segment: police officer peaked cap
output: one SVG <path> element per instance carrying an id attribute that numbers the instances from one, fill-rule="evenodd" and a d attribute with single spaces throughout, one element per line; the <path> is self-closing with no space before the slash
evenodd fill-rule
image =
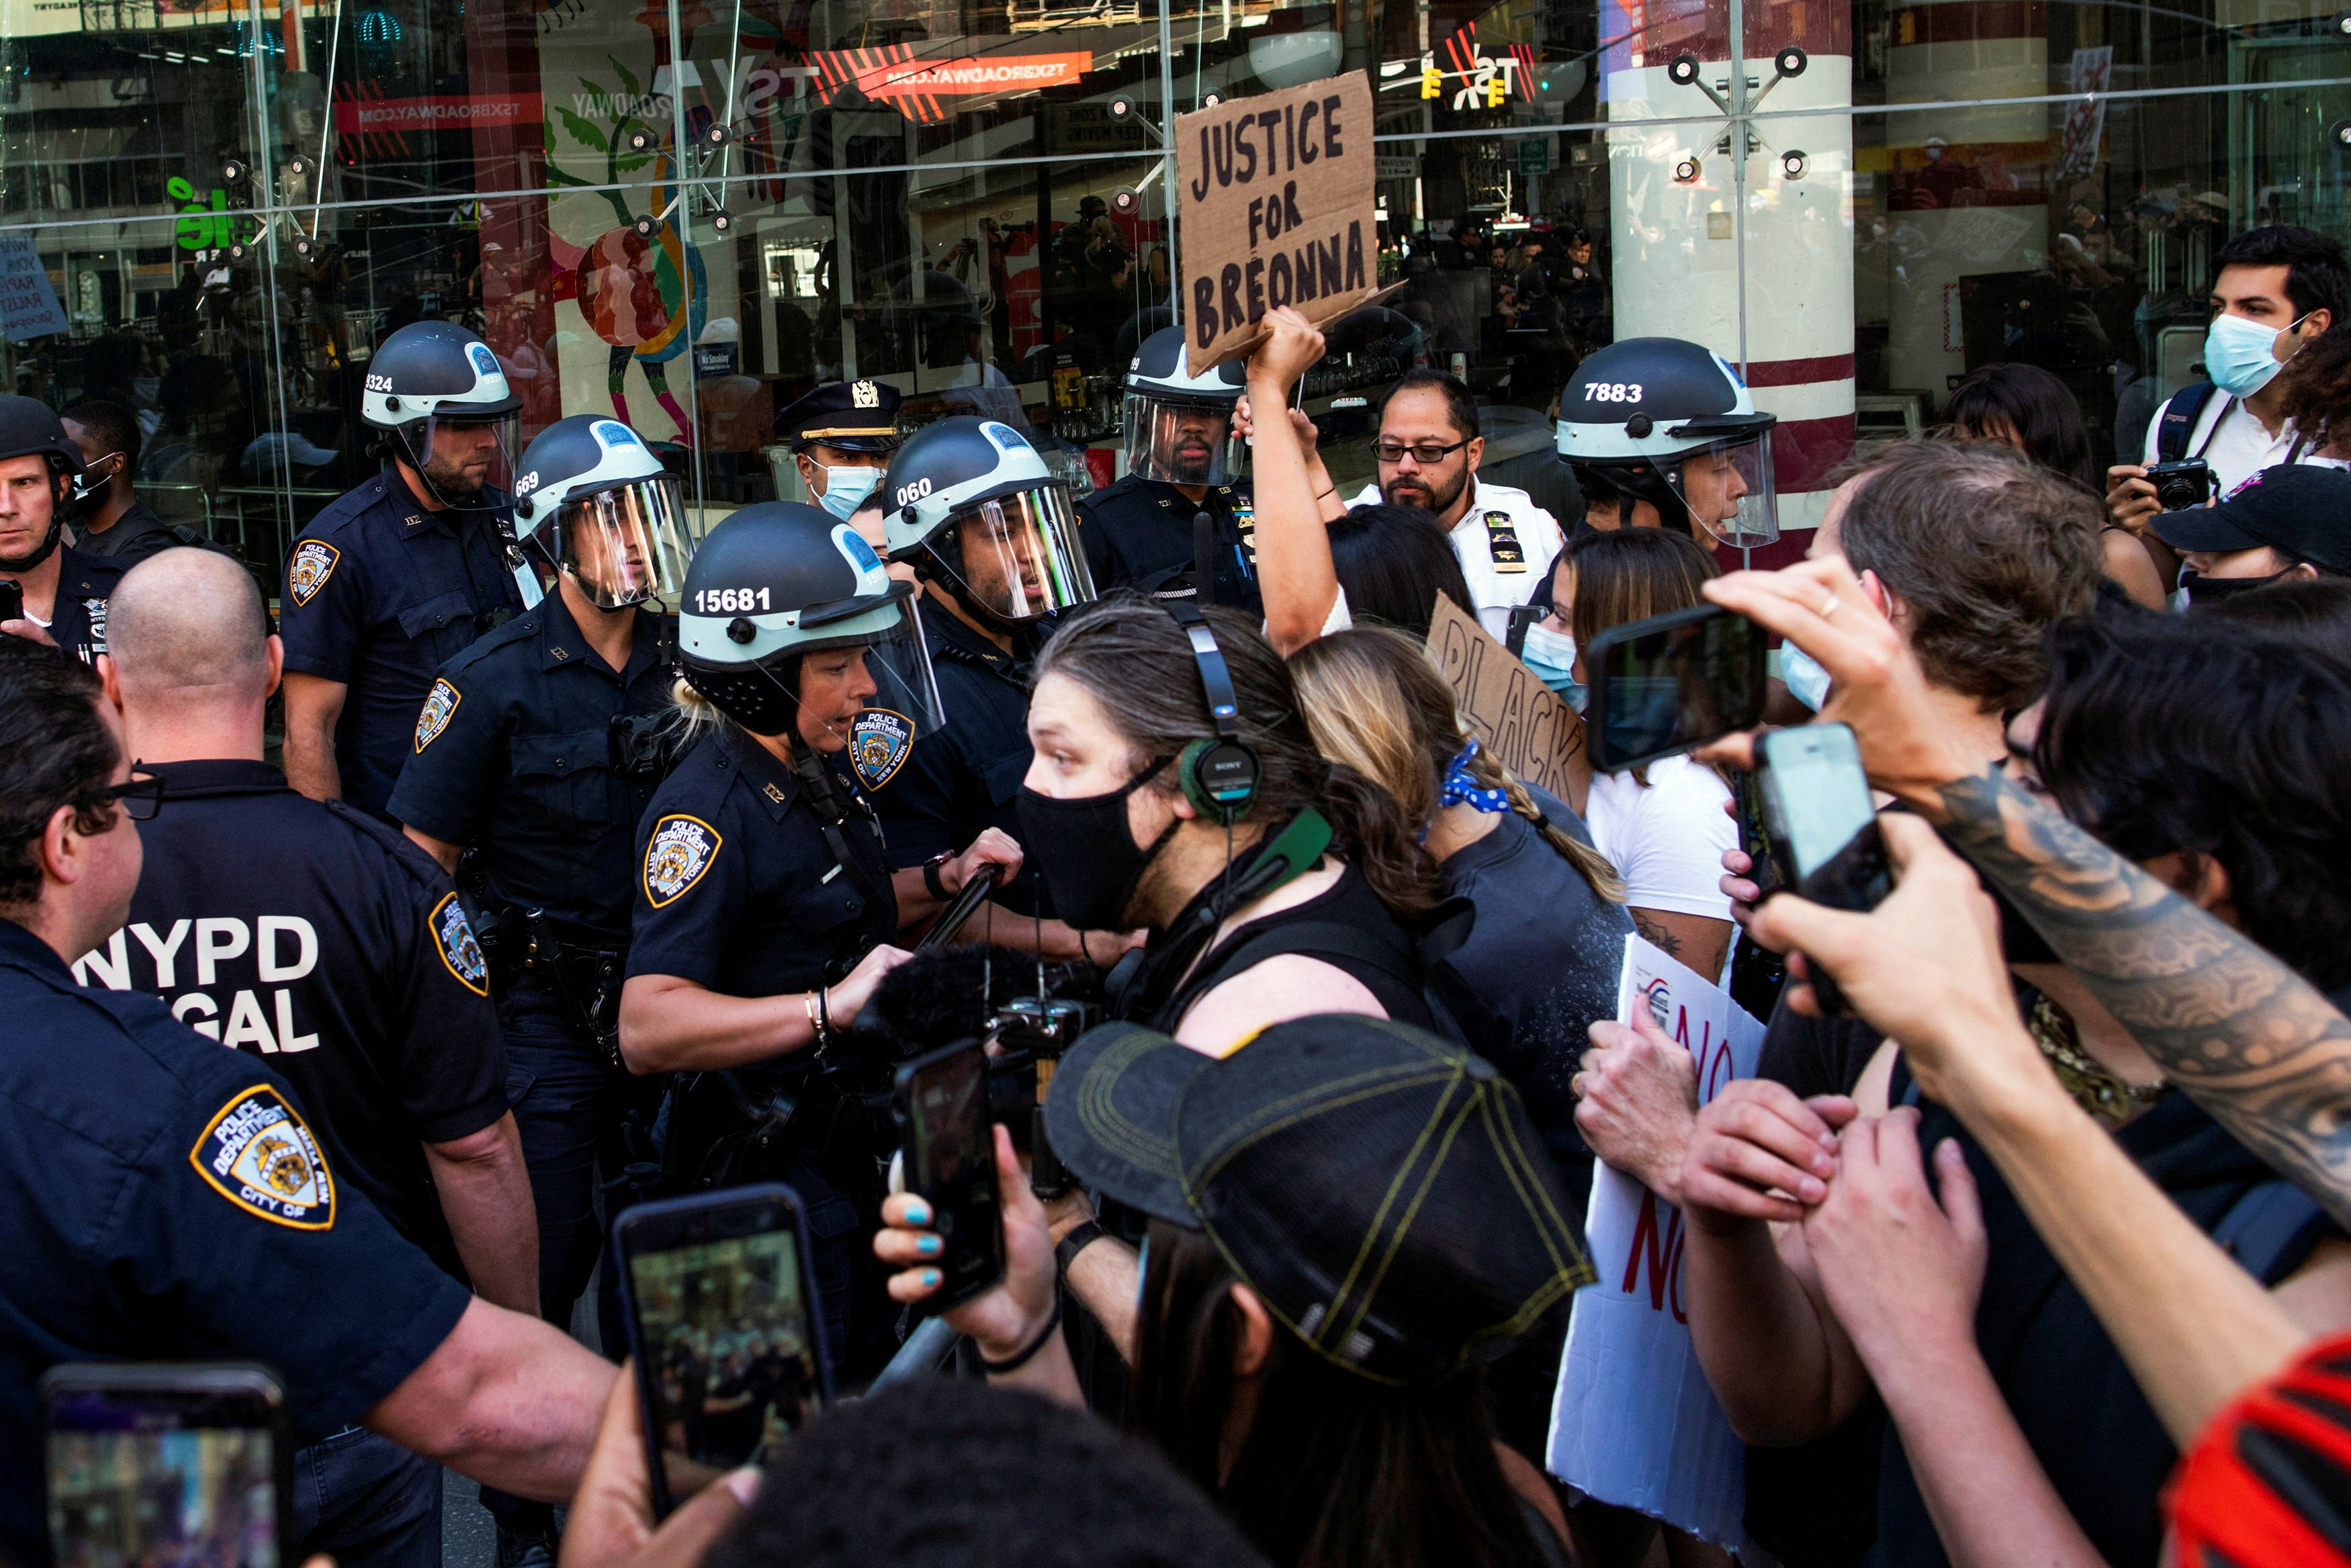
<path id="1" fill-rule="evenodd" d="M 805 394 L 778 415 L 775 427 L 778 435 L 798 451 L 818 442 L 848 451 L 888 453 L 897 446 L 900 437 L 896 421 L 903 395 L 893 384 L 870 379 L 825 383 Z"/>
<path id="2" fill-rule="evenodd" d="M 515 485 L 515 519 L 518 536 L 528 538 L 568 500 L 633 482 L 658 477 L 666 471 L 631 428 L 608 416 L 577 415 L 560 420 L 536 437 L 526 449 Z"/>
<path id="3" fill-rule="evenodd" d="M 1775 422 L 1775 416 L 1757 410 L 1746 384 L 1720 356 L 1694 342 L 1665 337 L 1625 339 L 1596 351 L 1582 362 L 1561 395 L 1555 449 L 1563 461 L 1602 466 L 1647 466 L 1652 461 L 1676 458 L 1721 441 L 1758 441 Z"/>
<path id="4" fill-rule="evenodd" d="M 678 646 L 689 680 L 704 689 L 699 672 L 747 668 L 779 654 L 799 654 L 868 642 L 903 624 L 914 586 L 891 578 L 879 556 L 856 532 L 817 506 L 781 502 L 755 504 L 737 511 L 705 535 L 688 566 L 682 598 Z"/>
<path id="5" fill-rule="evenodd" d="M 1061 483 L 1037 451 L 1016 431 L 1000 421 L 958 415 L 939 421 L 920 431 L 896 452 L 881 484 L 889 558 L 902 560 L 924 545 L 959 511 L 1000 495 Z"/>
<path id="6" fill-rule="evenodd" d="M 1137 347 L 1123 381 L 1126 392 L 1164 401 L 1199 403 L 1230 409 L 1246 390 L 1246 360 L 1239 358 L 1227 359 L 1196 378 L 1186 369 L 1185 330 L 1179 327 L 1170 327 L 1151 335 Z"/>
<path id="7" fill-rule="evenodd" d="M 380 429 L 393 429 L 435 416 L 445 419 L 492 420 L 518 412 L 522 400 L 512 391 L 497 356 L 479 336 L 452 322 L 416 322 L 392 332 L 365 366 L 361 410 L 364 422 Z"/>
<path id="8" fill-rule="evenodd" d="M 68 436 L 58 413 L 38 400 L 20 395 L 0 395 L 0 459 L 36 455 L 46 457 L 53 472 L 63 472 L 78 478 L 84 472 L 84 459 L 78 448 Z"/>

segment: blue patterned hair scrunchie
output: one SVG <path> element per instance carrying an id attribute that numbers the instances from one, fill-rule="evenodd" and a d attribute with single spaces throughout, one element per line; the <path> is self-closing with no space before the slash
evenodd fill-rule
<path id="1" fill-rule="evenodd" d="M 1468 763 L 1479 750 L 1479 742 L 1473 737 L 1449 762 L 1440 790 L 1439 809 L 1466 803 L 1480 813 L 1498 814 L 1511 810 L 1505 790 L 1480 787 L 1468 770 Z"/>

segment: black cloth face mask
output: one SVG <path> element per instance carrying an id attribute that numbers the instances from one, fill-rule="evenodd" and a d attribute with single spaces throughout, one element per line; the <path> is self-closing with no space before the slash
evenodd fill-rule
<path id="1" fill-rule="evenodd" d="M 1123 929 L 1127 907 L 1146 867 L 1182 825 L 1178 816 L 1147 849 L 1136 846 L 1128 820 L 1127 797 L 1155 777 L 1173 759 L 1164 755 L 1120 789 L 1102 794 L 1066 799 L 1047 796 L 1023 784 L 1018 804 L 1023 836 L 1050 898 L 1054 913 L 1079 929 Z"/>
<path id="2" fill-rule="evenodd" d="M 2254 590 L 2283 581 L 2294 572 L 2294 568 L 2289 567 L 2278 573 L 2256 577 L 2210 577 L 2189 569 L 2182 572 L 2179 585 L 2186 588 L 2190 605 L 2210 605 L 2237 595 Z"/>

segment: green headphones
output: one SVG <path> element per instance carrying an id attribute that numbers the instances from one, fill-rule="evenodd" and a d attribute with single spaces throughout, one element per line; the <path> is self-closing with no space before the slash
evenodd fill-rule
<path id="1" fill-rule="evenodd" d="M 1217 735 L 1213 739 L 1195 740 L 1179 753 L 1177 770 L 1184 795 L 1202 815 L 1229 827 L 1248 813 L 1259 789 L 1262 769 L 1258 753 L 1239 739 L 1237 700 L 1228 670 L 1212 629 L 1196 604 L 1187 601 L 1163 601 L 1187 638 Z"/>

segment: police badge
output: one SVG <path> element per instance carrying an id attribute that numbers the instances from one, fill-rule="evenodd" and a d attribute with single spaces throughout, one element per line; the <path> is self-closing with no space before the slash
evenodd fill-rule
<path id="1" fill-rule="evenodd" d="M 914 726 L 906 717 L 888 709 L 869 708 L 861 711 L 852 722 L 848 754 L 853 772 L 868 791 L 878 790 L 890 781 L 910 755 Z"/>
<path id="2" fill-rule="evenodd" d="M 853 407 L 857 409 L 877 409 L 880 405 L 879 388 L 871 379 L 861 379 L 852 384 L 851 389 Z"/>
<path id="3" fill-rule="evenodd" d="M 663 909 L 687 892 L 709 868 L 724 838 L 705 822 L 687 815 L 674 814 L 659 819 L 649 839 L 643 873 L 643 888 L 651 907 Z"/>
<path id="4" fill-rule="evenodd" d="M 479 995 L 488 995 L 488 973 L 486 961 L 456 893 L 447 894 L 433 910 L 429 922 L 434 941 L 445 967 L 460 983 Z"/>
<path id="5" fill-rule="evenodd" d="M 415 730 L 413 748 L 419 754 L 444 731 L 462 700 L 462 694 L 445 679 L 437 679 L 421 709 Z"/>
<path id="6" fill-rule="evenodd" d="M 288 564 L 287 591 L 297 607 L 305 607 L 325 585 L 339 561 L 340 552 L 333 546 L 318 540 L 304 540 L 297 547 Z"/>
<path id="7" fill-rule="evenodd" d="M 321 1149 L 308 1128 L 274 1086 L 258 1084 L 235 1095 L 211 1120 L 190 1154 L 191 1163 L 205 1182 L 237 1207 L 272 1222 L 300 1230 L 330 1230 L 336 1214 L 333 1181 Z"/>

